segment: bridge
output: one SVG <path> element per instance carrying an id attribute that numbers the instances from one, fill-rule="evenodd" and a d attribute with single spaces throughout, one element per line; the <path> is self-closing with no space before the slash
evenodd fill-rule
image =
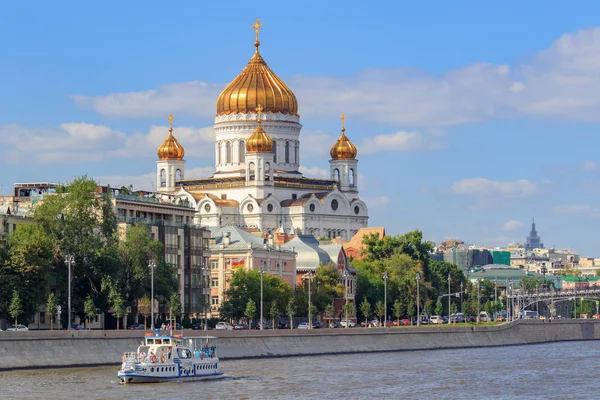
<path id="1" fill-rule="evenodd" d="M 521 289 L 517 289 L 510 291 L 507 297 L 510 303 L 520 311 L 525 310 L 533 310 L 542 311 L 539 315 L 548 315 L 548 310 L 553 317 L 559 315 L 566 316 L 571 316 L 571 306 L 570 301 L 576 300 L 583 300 L 600 301 L 600 287 L 592 287 L 584 289 L 547 289 L 531 291 L 526 291 Z M 561 308 L 560 312 L 555 309 Z M 575 303 L 573 307 L 578 307 Z M 597 305 L 597 314 L 598 312 L 598 303 Z"/>

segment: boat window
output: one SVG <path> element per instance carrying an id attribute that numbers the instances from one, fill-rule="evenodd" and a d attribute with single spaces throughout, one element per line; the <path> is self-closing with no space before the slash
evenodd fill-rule
<path id="1" fill-rule="evenodd" d="M 154 339 L 147 339 L 147 344 L 153 344 L 154 343 Z"/>
<path id="2" fill-rule="evenodd" d="M 170 339 L 164 339 L 164 344 L 170 344 Z"/>
<path id="3" fill-rule="evenodd" d="M 155 344 L 162 344 L 162 339 L 155 339 Z"/>

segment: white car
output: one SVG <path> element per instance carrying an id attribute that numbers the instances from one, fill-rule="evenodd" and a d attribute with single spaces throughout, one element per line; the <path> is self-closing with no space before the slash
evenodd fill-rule
<path id="1" fill-rule="evenodd" d="M 8 328 L 7 327 L 7 331 L 27 331 L 29 330 L 27 326 L 20 324 L 16 325 L 13 325 Z"/>
<path id="2" fill-rule="evenodd" d="M 309 325 L 308 322 L 303 322 L 298 325 L 297 329 L 309 329 Z"/>
<path id="3" fill-rule="evenodd" d="M 433 324 L 440 324 L 442 323 L 442 319 L 441 317 L 437 315 L 434 315 L 430 317 L 430 323 Z"/>
<path id="4" fill-rule="evenodd" d="M 356 325 L 354 321 L 350 320 L 348 320 L 348 326 L 351 327 L 355 327 L 355 325 Z M 346 326 L 346 320 L 342 320 L 341 322 L 340 320 L 340 324 L 345 328 Z"/>
<path id="5" fill-rule="evenodd" d="M 226 322 L 218 322 L 216 325 L 215 329 L 218 330 L 232 330 L 234 329 L 232 325 L 230 323 Z"/>

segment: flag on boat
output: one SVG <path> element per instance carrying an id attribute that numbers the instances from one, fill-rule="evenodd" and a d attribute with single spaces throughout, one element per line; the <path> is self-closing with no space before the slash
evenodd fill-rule
<path id="1" fill-rule="evenodd" d="M 239 267 L 244 265 L 245 263 L 245 258 L 239 258 L 241 259 L 236 259 L 231 261 L 231 266 L 234 267 Z"/>

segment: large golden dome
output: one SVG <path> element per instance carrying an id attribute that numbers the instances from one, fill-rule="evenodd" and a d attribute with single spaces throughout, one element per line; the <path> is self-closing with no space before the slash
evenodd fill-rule
<path id="1" fill-rule="evenodd" d="M 169 130 L 169 135 L 162 144 L 158 147 L 157 153 L 159 160 L 182 160 L 184 156 L 184 148 L 176 139 L 172 134 L 173 130 L 172 125 L 173 117 L 171 113 L 169 116 L 170 127 Z"/>
<path id="2" fill-rule="evenodd" d="M 344 123 L 346 118 L 345 115 L 342 115 L 342 132 L 340 136 L 336 142 L 332 147 L 330 151 L 330 155 L 332 159 L 351 160 L 355 159 L 357 155 L 357 149 L 355 145 L 346 137 L 345 132 L 345 128 Z"/>
<path id="3" fill-rule="evenodd" d="M 298 104 L 294 93 L 273 73 L 259 53 L 258 29 L 262 26 L 257 20 L 256 25 L 251 26 L 257 31 L 255 44 L 256 50 L 248 64 L 242 71 L 221 93 L 218 98 L 216 107 L 217 115 L 222 115 L 253 112 L 260 103 L 263 108 L 264 112 L 297 115 L 298 111 Z"/>
<path id="4" fill-rule="evenodd" d="M 257 115 L 257 127 L 246 141 L 246 151 L 249 153 L 268 153 L 272 152 L 273 146 L 273 141 L 269 135 L 265 132 L 261 125 L 261 121 L 260 117 L 262 109 L 261 105 L 259 104 L 256 109 Z"/>

